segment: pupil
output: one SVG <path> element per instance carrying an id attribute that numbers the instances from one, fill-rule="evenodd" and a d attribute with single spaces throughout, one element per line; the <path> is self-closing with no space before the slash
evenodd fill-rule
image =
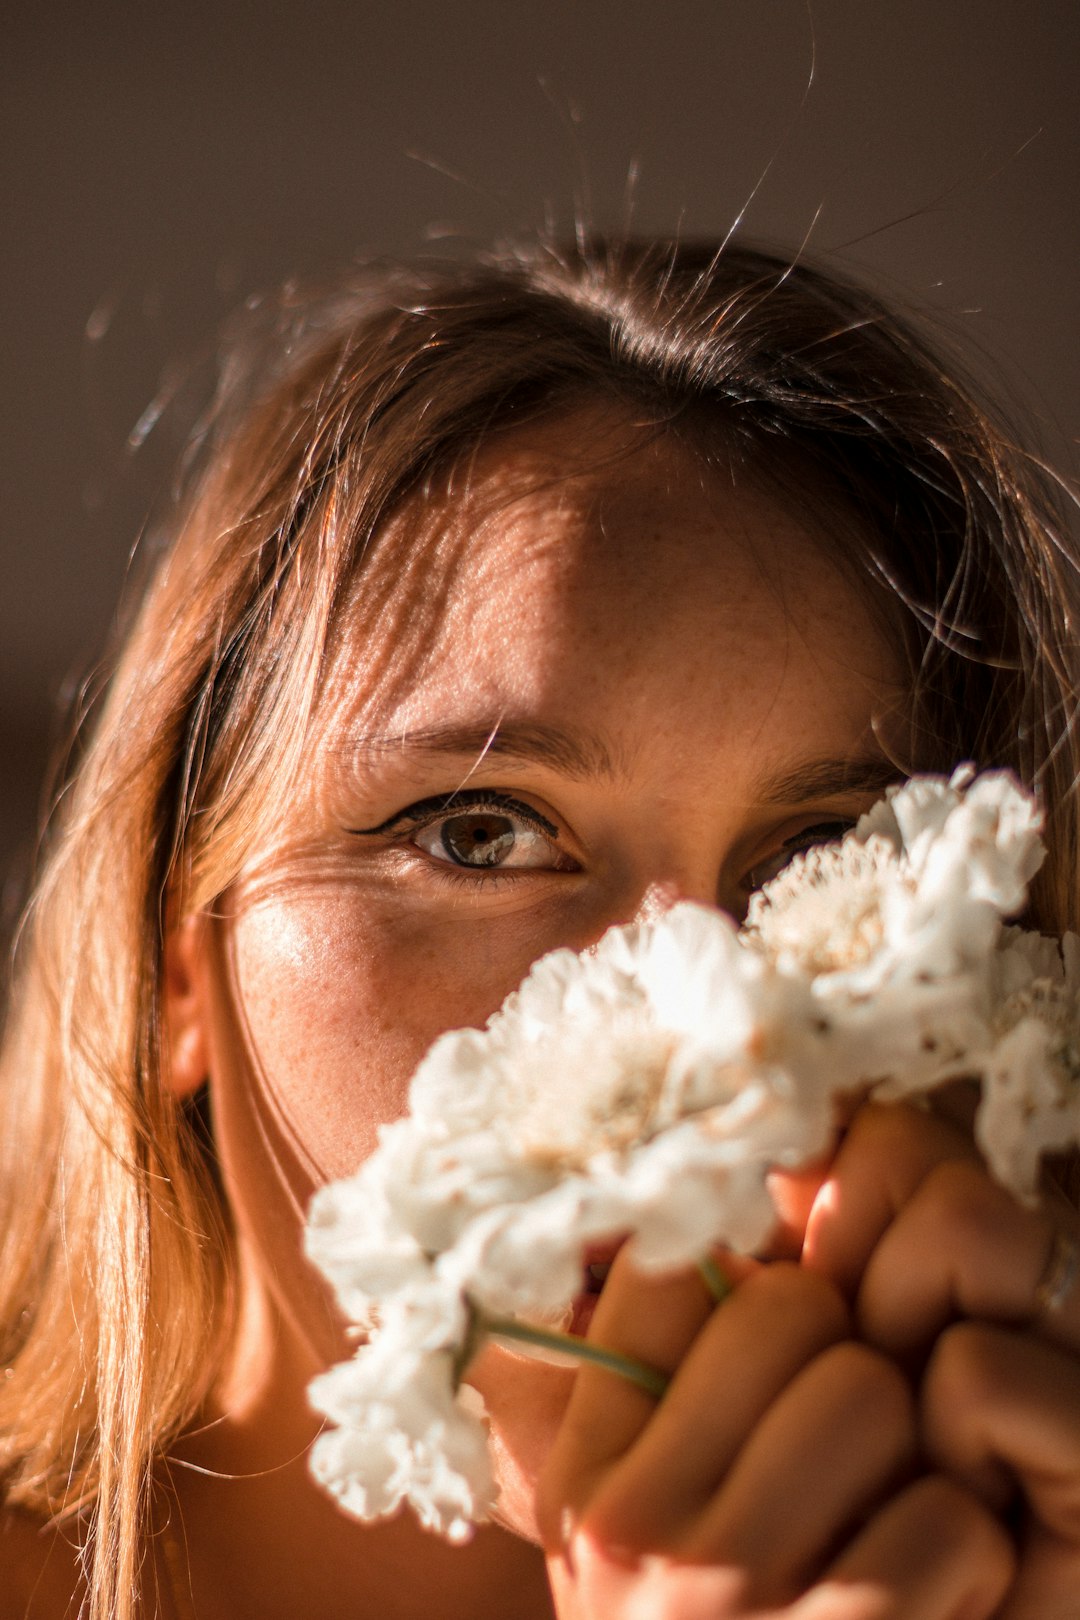
<path id="1" fill-rule="evenodd" d="M 451 817 L 443 824 L 442 839 L 445 848 L 458 864 L 476 867 L 496 866 L 512 851 L 516 836 L 512 824 L 505 816 L 474 814 Z"/>

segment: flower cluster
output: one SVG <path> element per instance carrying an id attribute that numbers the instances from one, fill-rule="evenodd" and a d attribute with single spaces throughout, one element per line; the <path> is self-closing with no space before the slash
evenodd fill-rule
<path id="1" fill-rule="evenodd" d="M 638 1265 L 662 1269 L 696 1261 L 719 1243 L 748 1253 L 764 1243 L 775 1220 L 765 1178 L 772 1167 L 796 1167 L 829 1148 L 841 1099 L 919 1095 L 961 1075 L 982 1082 L 975 1134 L 992 1173 L 1023 1198 L 1033 1194 L 1041 1154 L 1080 1138 L 1079 947 L 1004 925 L 1021 910 L 1043 854 L 1036 805 L 1007 774 L 961 769 L 950 779 L 920 777 L 893 791 L 840 842 L 801 853 L 753 899 L 742 929 L 719 911 L 682 903 L 652 922 L 612 930 L 589 952 L 557 951 L 540 960 L 483 1030 L 457 1030 L 436 1041 L 412 1081 L 408 1116 L 381 1129 L 379 1147 L 354 1176 L 324 1188 L 312 1203 L 306 1245 L 364 1338 L 354 1357 L 314 1381 L 311 1399 L 332 1423 L 313 1448 L 312 1469 L 348 1512 L 374 1519 L 408 1501 L 426 1525 L 463 1540 L 494 1498 L 481 1402 L 461 1377 L 481 1338 L 513 1323 L 558 1323 L 582 1285 L 583 1256 L 589 1245 L 630 1233 Z"/>

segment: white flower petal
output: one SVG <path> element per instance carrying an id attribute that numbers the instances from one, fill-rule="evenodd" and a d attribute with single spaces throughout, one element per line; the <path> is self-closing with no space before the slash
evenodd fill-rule
<path id="1" fill-rule="evenodd" d="M 456 1538 L 487 1513 L 493 1491 L 482 1416 L 456 1373 L 485 1317 L 556 1321 L 581 1287 L 585 1247 L 629 1237 L 640 1265 L 661 1269 L 693 1263 L 719 1242 L 751 1253 L 766 1241 L 775 1218 L 766 1183 L 770 1167 L 796 1167 L 829 1149 L 840 1100 L 915 1096 L 959 1075 L 983 1080 L 976 1135 L 994 1174 L 1025 1197 L 1033 1192 L 1041 1154 L 1080 1137 L 1080 941 L 1050 942 L 1003 923 L 1020 909 L 1042 856 L 1039 810 L 1009 775 L 962 768 L 950 778 L 920 777 L 893 791 L 839 844 L 800 855 L 754 900 L 742 931 L 718 911 L 682 903 L 651 922 L 613 930 L 582 955 L 561 949 L 540 960 L 483 1030 L 453 1031 L 435 1042 L 412 1080 L 409 1116 L 382 1129 L 378 1150 L 354 1176 L 323 1190 L 313 1202 L 306 1246 L 350 1315 L 371 1334 L 354 1358 L 313 1383 L 312 1400 L 334 1423 L 313 1451 L 314 1471 L 350 1512 L 375 1518 L 408 1501 L 426 1524 Z"/>

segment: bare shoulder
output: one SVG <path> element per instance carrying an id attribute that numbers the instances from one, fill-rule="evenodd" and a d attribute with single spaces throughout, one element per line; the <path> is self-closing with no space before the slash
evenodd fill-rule
<path id="1" fill-rule="evenodd" d="M 18 1510 L 0 1507 L 0 1620 L 74 1620 L 78 1613 L 81 1585 L 77 1555 L 70 1532 L 45 1523 Z"/>

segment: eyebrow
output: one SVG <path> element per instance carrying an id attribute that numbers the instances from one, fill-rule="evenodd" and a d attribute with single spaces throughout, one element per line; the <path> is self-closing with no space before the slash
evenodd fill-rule
<path id="1" fill-rule="evenodd" d="M 843 759 L 821 759 L 807 762 L 789 771 L 768 776 L 760 787 L 761 799 L 768 804 L 793 803 L 843 794 L 875 792 L 881 794 L 886 787 L 904 781 L 906 774 L 897 764 L 880 753 Z"/>
<path id="2" fill-rule="evenodd" d="M 569 730 L 537 722 L 508 720 L 496 722 L 448 723 L 390 735 L 364 734 L 353 745 L 358 756 L 439 757 L 471 760 L 470 773 L 491 757 L 546 765 L 571 779 L 613 778 L 620 774 L 620 765 L 604 738 L 594 732 L 579 729 Z M 759 787 L 760 801 L 767 805 L 790 804 L 847 794 L 882 793 L 887 786 L 903 781 L 907 773 L 884 755 L 876 752 L 845 758 L 828 757 L 807 761 L 789 770 L 767 775 Z"/>
<path id="3" fill-rule="evenodd" d="M 598 734 L 580 730 L 568 730 L 535 722 L 503 721 L 495 723 L 447 724 L 420 729 L 393 736 L 363 736 L 353 745 L 359 755 L 442 756 L 473 759 L 473 769 L 490 757 L 546 764 L 569 778 L 614 777 L 618 772 L 611 750 Z"/>

